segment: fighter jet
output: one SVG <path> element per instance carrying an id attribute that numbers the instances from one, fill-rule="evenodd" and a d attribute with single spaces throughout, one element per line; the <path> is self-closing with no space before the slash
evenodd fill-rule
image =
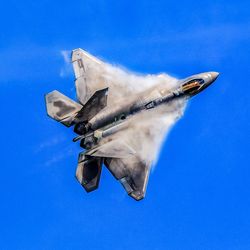
<path id="1" fill-rule="evenodd" d="M 150 169 L 156 162 L 160 147 L 169 129 L 182 114 L 188 99 L 206 89 L 218 76 L 218 72 L 209 72 L 193 75 L 187 78 L 179 80 L 164 74 L 143 76 L 133 74 L 104 62 L 81 49 L 72 50 L 72 63 L 74 68 L 76 92 L 78 101 L 74 101 L 56 90 L 49 93 L 45 96 L 46 101 L 47 113 L 50 117 L 68 127 L 73 127 L 76 136 L 73 141 L 80 141 L 80 146 L 85 150 L 79 154 L 76 172 L 76 178 L 86 191 L 90 192 L 98 188 L 102 166 L 105 165 L 116 179 L 122 184 L 128 194 L 136 200 L 141 200 L 145 195 Z"/>

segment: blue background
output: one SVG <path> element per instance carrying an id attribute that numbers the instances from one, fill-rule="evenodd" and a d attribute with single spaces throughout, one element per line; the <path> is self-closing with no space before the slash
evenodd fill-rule
<path id="1" fill-rule="evenodd" d="M 19 1 L 9 0 L 0 4 L 0 107 L 1 121 L 0 140 L 1 160 L 0 189 L 0 249 L 182 249 L 250 249 L 250 211 L 249 116 L 250 112 L 249 89 L 250 22 L 249 1 L 210 1 L 99 1 Z M 87 195 L 74 178 L 80 146 L 71 142 L 74 135 L 71 129 L 67 129 L 46 116 L 44 94 L 56 89 L 75 99 L 74 78 L 71 66 L 63 59 L 62 51 L 69 51 L 79 46 L 109 62 L 125 66 L 131 70 L 144 73 L 166 72 L 180 78 L 206 71 L 217 71 L 221 73 L 217 81 L 205 91 L 191 100 L 184 116 L 172 130 L 163 147 L 158 164 L 150 177 L 146 198 L 138 203 L 128 197 L 122 187 L 107 170 L 103 169 L 100 186 L 97 191 Z"/>

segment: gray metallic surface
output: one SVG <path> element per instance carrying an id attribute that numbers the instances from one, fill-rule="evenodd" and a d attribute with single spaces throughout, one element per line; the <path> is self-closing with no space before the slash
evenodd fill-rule
<path id="1" fill-rule="evenodd" d="M 82 106 L 79 104 L 70 99 L 59 92 L 55 90 L 51 92 L 45 96 L 46 102 L 47 114 L 52 118 L 62 123 L 67 126 L 71 125 L 77 113 L 81 110 Z"/>
<path id="2" fill-rule="evenodd" d="M 87 102 L 83 107 L 78 113 L 76 117 L 77 121 L 77 122 L 88 121 L 96 115 L 103 109 L 107 106 L 107 100 L 108 88 L 107 88 L 96 91 L 94 94 Z"/>
<path id="3" fill-rule="evenodd" d="M 87 192 L 90 192 L 98 188 L 101 173 L 102 163 L 102 158 L 94 157 L 83 158 L 78 164 L 76 172 L 76 177 L 79 182 L 84 188 Z"/>
<path id="4" fill-rule="evenodd" d="M 162 142 L 172 126 L 183 114 L 187 100 L 207 88 L 218 76 L 218 72 L 210 72 L 194 75 L 182 80 L 178 80 L 165 74 L 141 76 L 130 73 L 103 62 L 79 48 L 72 52 L 72 61 L 76 79 L 75 80 L 76 90 L 79 104 L 56 91 L 49 93 L 46 97 L 47 112 L 49 116 L 67 126 L 75 125 L 74 130 L 79 136 L 75 137 L 73 141 L 80 141 L 80 145 L 87 150 L 79 154 L 76 178 L 88 193 L 98 187 L 103 162 L 113 175 L 122 185 L 130 196 L 136 200 L 142 199 L 145 195 L 150 169 L 156 162 Z"/>

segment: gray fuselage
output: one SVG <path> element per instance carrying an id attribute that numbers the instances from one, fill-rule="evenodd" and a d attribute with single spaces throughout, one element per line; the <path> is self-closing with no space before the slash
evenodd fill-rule
<path id="1" fill-rule="evenodd" d="M 215 72 L 209 72 L 192 76 L 178 82 L 177 87 L 170 90 L 165 88 L 162 84 L 154 87 L 134 96 L 125 97 L 118 101 L 114 104 L 112 106 L 108 105 L 93 117 L 85 124 L 86 130 L 85 134 L 77 137 L 76 140 L 81 139 L 81 146 L 85 148 L 92 147 L 97 141 L 104 137 L 108 136 L 117 132 L 126 127 L 126 122 L 128 118 L 140 112 L 155 108 L 162 105 L 166 105 L 171 102 L 180 98 L 189 98 L 197 94 L 203 90 L 207 87 L 217 78 L 218 74 Z"/>

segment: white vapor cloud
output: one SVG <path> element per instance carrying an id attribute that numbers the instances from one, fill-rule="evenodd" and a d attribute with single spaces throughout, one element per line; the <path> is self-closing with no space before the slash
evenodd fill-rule
<path id="1" fill-rule="evenodd" d="M 55 164 L 56 163 L 60 162 L 68 157 L 76 154 L 77 153 L 73 150 L 68 148 L 67 150 L 67 148 L 62 151 L 64 152 L 59 152 L 54 155 L 43 164 L 47 167 Z"/>
<path id="2" fill-rule="evenodd" d="M 72 74 L 71 56 L 71 51 L 67 50 L 61 50 L 60 53 L 63 58 L 64 62 L 64 65 L 61 67 L 59 75 L 63 78 L 68 76 Z"/>
<path id="3" fill-rule="evenodd" d="M 37 148 L 36 147 L 35 153 L 38 153 L 48 148 L 56 146 L 60 143 L 61 143 L 67 139 L 63 136 L 55 136 L 57 137 L 50 138 L 45 141 L 40 143 Z"/>
<path id="4" fill-rule="evenodd" d="M 171 129 L 178 119 L 183 115 L 186 105 L 186 100 L 182 98 L 183 99 L 178 99 L 150 110 L 144 111 L 134 115 L 127 119 L 127 124 L 126 129 L 119 132 L 111 136 L 113 140 L 121 141 L 130 146 L 136 151 L 136 155 L 144 162 L 152 166 L 156 164 L 162 144 Z M 167 95 L 172 90 L 178 87 L 179 83 L 178 79 L 172 77 L 166 74 L 156 75 L 139 75 L 126 71 L 120 69 L 109 64 L 105 64 L 106 69 L 102 73 L 105 77 L 105 81 L 97 81 L 100 82 L 107 82 L 111 84 L 108 100 L 109 104 L 115 104 L 116 107 L 125 103 L 129 103 L 133 94 L 135 99 L 139 99 L 143 102 L 148 99 L 149 100 L 155 99 L 161 95 Z M 102 141 L 103 145 L 110 140 L 110 136 Z M 136 166 L 133 164 L 129 164 L 126 166 Z M 90 78 L 93 84 L 93 78 Z M 117 99 L 117 102 L 112 102 Z"/>

